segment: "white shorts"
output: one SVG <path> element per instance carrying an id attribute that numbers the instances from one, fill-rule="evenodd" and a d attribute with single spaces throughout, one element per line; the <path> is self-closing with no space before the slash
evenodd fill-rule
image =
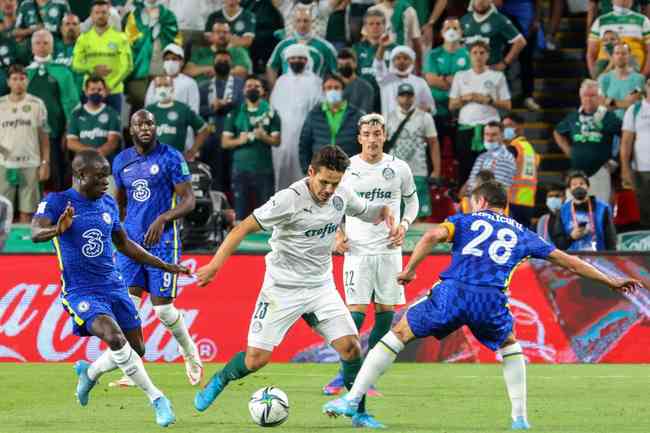
<path id="1" fill-rule="evenodd" d="M 329 343 L 344 336 L 353 335 L 358 335 L 357 329 L 345 304 L 337 291 L 333 282 L 322 288 L 302 289 L 289 289 L 281 288 L 266 280 L 257 300 L 250 323 L 248 337 L 248 346 L 270 351 L 280 344 L 289 329 L 304 315 L 310 325 Z"/>
<path id="2" fill-rule="evenodd" d="M 352 305 L 356 304 L 367 305 L 372 302 L 387 305 L 400 305 L 405 304 L 404 287 L 397 282 L 397 276 L 402 270 L 402 256 L 395 254 L 388 254 L 384 255 L 346 255 L 344 263 L 344 287 L 347 305 Z"/>

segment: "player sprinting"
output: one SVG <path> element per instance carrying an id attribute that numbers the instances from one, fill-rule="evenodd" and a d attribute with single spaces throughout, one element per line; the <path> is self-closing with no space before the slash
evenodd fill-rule
<path id="1" fill-rule="evenodd" d="M 402 270 L 402 249 L 389 244 L 389 229 L 382 225 L 373 225 L 355 217 L 346 217 L 344 227 L 337 231 L 336 251 L 345 255 L 344 268 L 344 285 L 346 301 L 358 331 L 362 327 L 369 303 L 374 303 L 375 320 L 368 342 L 369 351 L 391 329 L 395 305 L 405 304 L 404 290 L 394 277 Z M 383 152 L 386 135 L 384 118 L 378 114 L 369 114 L 360 118 L 358 140 L 361 145 L 361 153 L 350 158 L 350 164 L 341 184 L 371 202 L 389 206 L 398 220 L 403 199 L 405 207 L 404 214 L 398 226 L 399 236 L 403 236 L 418 215 L 419 203 L 412 173 L 407 163 Z M 344 386 L 341 371 L 324 389 L 326 395 L 338 394 Z"/>
<path id="2" fill-rule="evenodd" d="M 139 387 L 145 392 L 154 407 L 157 423 L 165 427 L 175 421 L 175 416 L 170 402 L 151 381 L 144 367 L 141 357 L 145 351 L 140 319 L 123 281 L 113 262 L 113 243 L 118 251 L 134 260 L 173 274 L 190 272 L 181 266 L 167 263 L 149 253 L 130 239 L 120 223 L 118 207 L 113 198 L 105 193 L 109 183 L 108 178 L 111 173 L 108 161 L 95 150 L 85 150 L 78 153 L 72 162 L 73 178 L 73 187 L 63 192 L 49 194 L 39 205 L 32 223 L 32 241 L 37 242 L 53 241 L 61 270 L 61 302 L 73 321 L 73 333 L 79 336 L 97 336 L 110 347 L 92 365 L 84 361 L 77 362 L 74 367 L 78 377 L 76 395 L 82 407 L 88 404 L 89 394 L 102 374 L 119 368 Z"/>
<path id="3" fill-rule="evenodd" d="M 361 352 L 358 333 L 350 314 L 337 291 L 333 280 L 331 253 L 337 228 L 344 215 L 356 216 L 365 221 L 379 223 L 383 221 L 391 228 L 389 241 L 400 245 L 402 240 L 393 226 L 394 218 L 389 207 L 368 202 L 339 184 L 349 164 L 348 156 L 337 146 L 327 146 L 316 152 L 308 170 L 308 177 L 296 182 L 286 189 L 280 191 L 232 230 L 209 263 L 197 271 L 199 285 L 206 285 L 221 268 L 247 234 L 263 230 L 273 230 L 270 241 L 271 251 L 266 257 L 266 271 L 263 285 L 258 297 L 249 328 L 247 350 L 234 355 L 223 369 L 213 376 L 202 391 L 197 392 L 194 403 L 197 410 L 205 411 L 229 383 L 260 369 L 270 361 L 274 348 L 280 344 L 289 328 L 302 317 L 340 354 L 344 381 L 349 388 L 361 366 Z M 362 405 L 351 414 L 353 425 L 373 427 L 376 423 Z"/>
<path id="4" fill-rule="evenodd" d="M 416 277 L 415 269 L 437 243 L 452 242 L 452 263 L 442 274 L 428 296 L 412 306 L 396 326 L 380 340 L 380 344 L 369 352 L 350 393 L 324 405 L 323 411 L 331 415 L 348 415 L 354 412 L 359 401 L 368 389 L 389 367 L 406 344 L 414 339 L 430 336 L 441 339 L 466 324 L 480 342 L 502 356 L 505 383 L 512 406 L 512 430 L 529 429 L 526 407 L 526 381 L 525 362 L 521 347 L 513 333 L 513 320 L 508 307 L 507 291 L 512 274 L 518 265 L 529 257 L 546 259 L 579 275 L 605 284 L 617 291 L 633 292 L 641 284 L 635 279 L 609 277 L 585 261 L 560 251 L 511 218 L 502 215 L 508 199 L 505 189 L 496 181 L 489 181 L 475 188 L 471 197 L 473 213 L 454 215 L 445 222 L 426 233 L 418 243 L 405 270 L 396 277 L 401 283 L 408 283 Z"/>
<path id="5" fill-rule="evenodd" d="M 134 146 L 119 153 L 113 163 L 113 174 L 117 188 L 117 200 L 121 211 L 125 212 L 124 225 L 127 232 L 132 239 L 156 256 L 171 263 L 178 263 L 181 251 L 178 220 L 191 212 L 195 206 L 195 199 L 192 189 L 189 169 L 182 154 L 170 146 L 157 141 L 155 119 L 152 113 L 139 109 L 131 118 L 131 130 Z M 117 262 L 135 304 L 139 305 L 144 291 L 149 293 L 154 312 L 163 325 L 170 330 L 179 345 L 179 350 L 184 359 L 187 376 L 191 385 L 197 385 L 202 378 L 203 368 L 197 348 L 189 333 L 181 312 L 176 309 L 173 302 L 177 295 L 177 275 L 139 263 L 124 255 L 119 254 Z M 132 385 L 128 378 L 124 377 L 115 383 L 124 386 Z"/>

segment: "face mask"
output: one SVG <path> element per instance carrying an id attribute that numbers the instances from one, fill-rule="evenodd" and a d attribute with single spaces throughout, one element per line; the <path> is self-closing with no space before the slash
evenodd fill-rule
<path id="1" fill-rule="evenodd" d="M 611 56 L 613 55 L 614 48 L 614 44 L 613 43 L 609 43 L 604 45 L 605 50 L 608 55 Z"/>
<path id="2" fill-rule="evenodd" d="M 621 6 L 619 6 L 613 5 L 613 11 L 618 14 L 625 14 L 629 12 L 630 10 Z"/>
<path id="3" fill-rule="evenodd" d="M 231 68 L 229 63 L 225 62 L 216 62 L 214 66 L 215 73 L 219 76 L 227 76 L 229 73 Z"/>
<path id="4" fill-rule="evenodd" d="M 508 127 L 504 129 L 504 139 L 509 140 L 510 140 L 514 139 L 516 135 L 515 130 L 514 128 Z"/>
<path id="5" fill-rule="evenodd" d="M 177 75 L 180 71 L 180 62 L 173 60 L 163 61 L 163 66 L 165 71 L 168 76 L 172 76 Z"/>
<path id="6" fill-rule="evenodd" d="M 341 102 L 342 98 L 342 92 L 339 90 L 329 90 L 325 92 L 325 97 L 326 101 L 330 104 L 335 104 Z"/>
<path id="7" fill-rule="evenodd" d="M 171 99 L 172 93 L 171 88 L 169 87 L 158 87 L 155 89 L 155 93 L 159 101 L 166 101 L 170 99 Z"/>
<path id="8" fill-rule="evenodd" d="M 260 91 L 256 89 L 252 89 L 247 91 L 245 95 L 248 100 L 253 103 L 256 103 L 260 98 Z"/>
<path id="9" fill-rule="evenodd" d="M 546 205 L 548 209 L 554 212 L 557 212 L 562 206 L 562 199 L 559 197 L 548 197 L 546 201 Z"/>
<path id="10" fill-rule="evenodd" d="M 347 78 L 351 77 L 353 73 L 354 72 L 352 67 L 349 65 L 344 65 L 339 68 L 339 70 L 340 74 L 344 77 Z"/>
<path id="11" fill-rule="evenodd" d="M 442 34 L 445 41 L 451 43 L 456 42 L 461 39 L 460 38 L 460 34 L 456 29 L 450 28 Z"/>
<path id="12" fill-rule="evenodd" d="M 484 145 L 487 151 L 490 152 L 491 152 L 499 148 L 500 144 L 499 142 L 494 142 L 484 141 Z"/>
<path id="13" fill-rule="evenodd" d="M 303 72 L 305 68 L 306 64 L 302 62 L 291 62 L 293 63 L 289 63 L 289 65 L 291 69 L 295 74 L 299 74 Z"/>
<path id="14" fill-rule="evenodd" d="M 99 93 L 93 93 L 89 95 L 88 96 L 88 100 L 91 104 L 96 105 L 98 105 L 102 103 L 104 99 L 103 95 Z"/>
<path id="15" fill-rule="evenodd" d="M 581 187 L 577 187 L 572 190 L 571 189 L 571 193 L 575 199 L 580 201 L 584 200 L 587 196 L 588 192 L 586 188 Z"/>

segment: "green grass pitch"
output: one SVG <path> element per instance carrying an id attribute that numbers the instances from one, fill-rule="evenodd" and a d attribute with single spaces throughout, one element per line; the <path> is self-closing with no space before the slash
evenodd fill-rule
<path id="1" fill-rule="evenodd" d="M 379 387 L 385 397 L 370 398 L 368 409 L 395 432 L 460 433 L 488 433 L 509 431 L 509 405 L 499 365 L 419 364 L 397 364 L 380 380 Z M 119 376 L 116 372 L 106 375 L 92 393 L 89 405 L 84 409 L 77 404 L 73 394 L 76 381 L 71 364 L 0 364 L 0 433 L 141 433 L 162 431 L 154 422 L 153 412 L 140 390 L 108 388 L 107 382 Z M 650 433 L 650 365 L 533 365 L 528 368 L 529 418 L 534 432 L 571 433 Z M 330 419 L 321 414 L 321 406 L 329 398 L 321 395 L 321 387 L 338 368 L 331 364 L 273 364 L 241 381 L 232 383 L 209 410 L 200 414 L 194 410 L 192 402 L 195 390 L 186 381 L 182 364 L 148 364 L 148 369 L 154 381 L 172 401 L 178 420 L 169 430 L 194 433 L 237 432 L 261 432 L 249 418 L 247 403 L 252 392 L 265 385 L 276 385 L 288 394 L 291 407 L 289 420 L 275 430 L 286 432 L 354 432 L 348 419 Z M 207 365 L 207 374 L 211 376 L 221 365 Z"/>

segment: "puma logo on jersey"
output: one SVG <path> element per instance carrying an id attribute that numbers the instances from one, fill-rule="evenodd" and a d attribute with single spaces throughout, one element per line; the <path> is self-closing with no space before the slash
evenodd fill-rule
<path id="1" fill-rule="evenodd" d="M 305 236 L 310 237 L 319 236 L 322 240 L 325 236 L 336 232 L 337 228 L 338 228 L 338 224 L 327 223 L 327 225 L 321 228 L 317 229 L 308 230 L 305 232 Z"/>
<path id="2" fill-rule="evenodd" d="M 371 191 L 360 191 L 356 193 L 361 197 L 369 201 L 372 201 L 376 199 L 392 199 L 392 192 L 389 191 L 385 191 L 380 188 L 375 188 Z"/>

